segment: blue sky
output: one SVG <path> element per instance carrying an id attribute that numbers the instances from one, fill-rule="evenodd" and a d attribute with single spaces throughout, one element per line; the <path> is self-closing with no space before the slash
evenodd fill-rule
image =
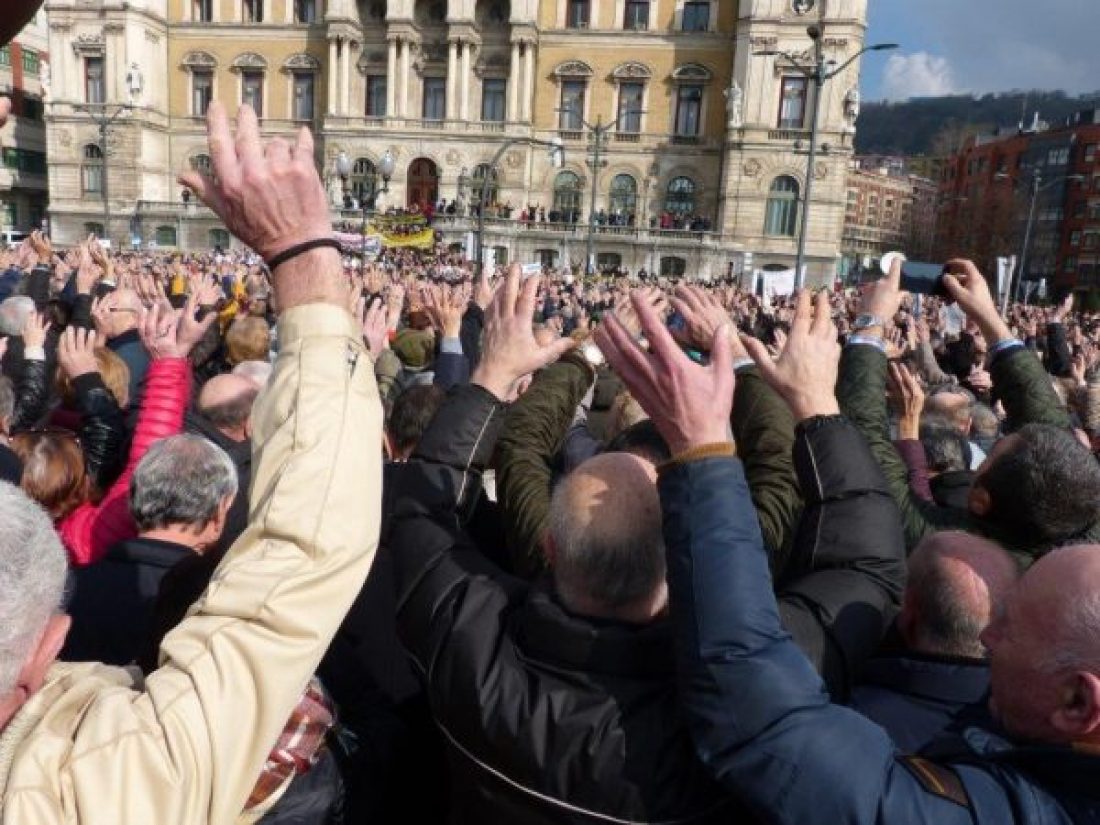
<path id="1" fill-rule="evenodd" d="M 1100 90 L 1100 2 L 1096 0 L 869 0 L 869 42 L 898 42 L 902 47 L 896 52 L 869 56 L 863 64 L 864 99 L 875 100 L 969 92 L 979 93 L 1026 89 L 1063 89 L 1073 94 Z"/>

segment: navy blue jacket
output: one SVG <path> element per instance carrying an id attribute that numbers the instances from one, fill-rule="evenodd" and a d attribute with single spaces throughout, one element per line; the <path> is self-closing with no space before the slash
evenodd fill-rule
<path id="1" fill-rule="evenodd" d="M 659 479 L 669 563 L 670 598 L 676 631 L 681 701 L 699 756 L 721 782 L 772 823 L 926 824 L 1100 823 L 1100 802 L 1097 797 L 1100 758 L 1056 748 L 1021 748 L 971 729 L 956 751 L 937 763 L 903 759 L 886 731 L 854 711 L 831 703 L 822 681 L 781 624 L 771 584 L 768 561 L 740 462 L 735 459 L 710 459 L 672 466 Z M 828 470 L 803 424 L 795 449 L 808 451 L 818 468 Z M 847 611 L 857 623 L 863 606 L 854 602 Z"/>

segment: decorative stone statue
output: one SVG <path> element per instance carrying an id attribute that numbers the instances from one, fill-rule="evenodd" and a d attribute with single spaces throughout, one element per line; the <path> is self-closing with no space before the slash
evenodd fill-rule
<path id="1" fill-rule="evenodd" d="M 852 87 L 847 93 L 844 100 L 844 115 L 850 130 L 854 130 L 856 122 L 860 114 L 861 108 L 861 95 L 857 87 Z"/>
<path id="2" fill-rule="evenodd" d="M 339 176 L 334 174 L 329 177 L 328 193 L 329 199 L 331 205 L 338 208 L 343 206 L 343 182 Z"/>
<path id="3" fill-rule="evenodd" d="M 729 129 L 740 129 L 743 125 L 743 91 L 735 79 L 731 79 L 731 83 L 729 88 L 723 92 L 727 102 L 727 125 Z"/>
<path id="4" fill-rule="evenodd" d="M 39 76 L 39 80 L 42 92 L 42 99 L 49 99 L 51 82 L 51 70 L 49 61 L 44 60 L 40 62 Z"/>
<path id="5" fill-rule="evenodd" d="M 143 76 L 138 63 L 132 63 L 129 71 L 126 77 L 126 81 L 130 104 L 134 104 L 140 100 L 143 90 Z"/>

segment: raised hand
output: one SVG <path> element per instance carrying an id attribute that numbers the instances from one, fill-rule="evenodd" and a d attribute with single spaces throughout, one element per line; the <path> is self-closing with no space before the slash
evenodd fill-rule
<path id="1" fill-rule="evenodd" d="M 153 359 L 166 358 L 186 358 L 194 347 L 203 337 L 217 317 L 214 313 L 207 313 L 201 321 L 196 316 L 199 309 L 196 295 L 192 294 L 181 312 L 174 312 L 157 304 L 143 314 L 139 327 L 139 333 L 143 344 Z"/>
<path id="2" fill-rule="evenodd" d="M 36 230 L 31 233 L 29 238 L 30 244 L 39 264 L 49 264 L 52 260 L 52 245 L 49 238 L 40 231 Z"/>
<path id="3" fill-rule="evenodd" d="M 406 289 L 403 285 L 397 284 L 391 286 L 386 299 L 386 316 L 387 326 L 390 331 L 396 332 L 398 328 L 404 308 Z"/>
<path id="4" fill-rule="evenodd" d="M 919 381 L 905 364 L 891 363 L 889 369 L 891 392 L 898 406 L 900 415 L 898 430 L 898 437 L 902 440 L 919 440 L 920 421 L 925 401 L 925 393 Z"/>
<path id="5" fill-rule="evenodd" d="M 652 294 L 646 291 L 636 291 L 630 298 L 632 311 L 649 343 L 648 352 L 637 342 L 636 336 L 620 319 L 617 311 L 606 318 L 593 337 L 610 364 L 642 407 L 647 412 L 675 456 L 704 445 L 729 442 L 731 438 L 729 425 L 735 383 L 730 342 L 730 326 L 728 322 L 717 328 L 708 347 L 713 355 L 708 366 L 697 365 L 680 349 L 663 323 Z"/>
<path id="6" fill-rule="evenodd" d="M 208 274 L 194 274 L 188 278 L 188 290 L 190 295 L 196 296 L 198 306 L 208 308 L 217 306 L 225 296 L 221 287 L 213 276 Z"/>
<path id="7" fill-rule="evenodd" d="M 62 370 L 70 379 L 74 379 L 82 375 L 99 372 L 99 367 L 95 357 L 96 332 L 77 327 L 68 327 L 61 335 L 58 347 L 58 360 Z"/>
<path id="8" fill-rule="evenodd" d="M 22 334 L 23 343 L 25 348 L 44 348 L 51 324 L 42 313 L 32 312 L 27 319 Z"/>
<path id="9" fill-rule="evenodd" d="M 892 322 L 900 307 L 903 296 L 900 286 L 902 270 L 902 261 L 895 260 L 888 275 L 874 283 L 865 287 L 861 302 L 860 313 L 877 317 L 882 323 L 883 327 L 873 327 L 865 330 L 860 333 L 885 336 L 885 325 Z"/>
<path id="10" fill-rule="evenodd" d="M 774 363 L 763 343 L 749 336 L 742 336 L 742 341 L 757 365 L 763 378 L 785 399 L 798 421 L 817 416 L 839 414 L 839 407 L 835 395 L 841 349 L 837 339 L 837 331 L 832 319 L 828 294 L 821 292 L 815 303 L 807 290 L 798 295 L 794 317 L 786 345 Z"/>
<path id="11" fill-rule="evenodd" d="M 481 362 L 471 379 L 472 383 L 480 385 L 502 401 L 510 401 L 519 380 L 555 361 L 575 345 L 571 338 L 559 339 L 544 347 L 539 345 L 534 336 L 532 323 L 536 306 L 540 278 L 532 277 L 522 280 L 519 264 L 512 264 L 504 282 L 486 311 Z"/>
<path id="12" fill-rule="evenodd" d="M 1011 333 L 1002 319 L 990 293 L 988 284 L 985 278 L 972 261 L 961 259 L 956 259 L 946 263 L 949 271 L 943 278 L 944 287 L 955 301 L 966 314 L 968 319 L 978 326 L 990 346 L 1011 337 Z"/>
<path id="13" fill-rule="evenodd" d="M 456 286 L 450 287 L 438 286 L 425 290 L 424 295 L 425 308 L 440 335 L 445 338 L 456 338 L 460 336 L 462 319 L 469 305 L 469 291 L 467 286 Z"/>
<path id="14" fill-rule="evenodd" d="M 364 297 L 360 299 L 357 306 L 356 317 L 362 330 L 365 343 L 371 356 L 376 359 L 384 350 L 389 349 L 389 332 L 386 322 L 386 309 L 381 299 L 376 297 L 367 305 L 368 298 Z"/>

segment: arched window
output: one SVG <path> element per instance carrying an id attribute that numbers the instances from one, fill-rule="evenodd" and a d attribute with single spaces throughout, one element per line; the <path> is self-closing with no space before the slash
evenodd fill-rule
<path id="1" fill-rule="evenodd" d="M 98 194 L 103 192 L 104 172 L 103 154 L 101 148 L 94 144 L 89 144 L 84 147 L 83 152 L 82 180 L 84 194 Z"/>
<path id="2" fill-rule="evenodd" d="M 489 164 L 479 164 L 474 170 L 472 177 L 471 190 L 472 203 L 480 205 L 482 201 L 483 189 L 488 189 L 485 193 L 486 200 L 484 202 L 489 205 L 493 205 L 497 203 L 499 191 L 498 176 L 496 170 L 492 169 Z"/>
<path id="3" fill-rule="evenodd" d="M 780 176 L 775 179 L 771 186 L 766 206 L 765 235 L 793 237 L 796 233 L 798 218 L 800 187 L 798 181 L 790 176 Z"/>
<path id="4" fill-rule="evenodd" d="M 212 177 L 212 162 L 210 156 L 205 154 L 197 154 L 191 158 L 189 164 L 192 170 L 198 172 L 207 177 Z"/>
<path id="5" fill-rule="evenodd" d="M 558 216 L 560 222 L 574 223 L 579 220 L 582 191 L 581 181 L 578 175 L 570 171 L 562 171 L 555 177 L 553 207 Z"/>
<path id="6" fill-rule="evenodd" d="M 635 214 L 637 202 L 637 184 L 634 178 L 627 174 L 619 174 L 612 179 L 610 190 L 610 212 L 614 215 L 620 215 L 627 216 Z"/>
<path id="7" fill-rule="evenodd" d="M 667 188 L 665 210 L 671 214 L 686 216 L 694 214 L 695 210 L 695 203 L 696 183 L 690 178 L 681 176 L 671 180 Z"/>
<path id="8" fill-rule="evenodd" d="M 366 158 L 359 158 L 354 161 L 350 182 L 350 194 L 357 200 L 360 205 L 372 203 L 377 184 L 377 171 L 373 162 Z"/>
<path id="9" fill-rule="evenodd" d="M 211 249 L 215 248 L 219 248 L 224 251 L 229 249 L 231 242 L 231 238 L 230 234 L 227 230 L 220 228 L 210 229 L 208 236 L 208 244 Z"/>
<path id="10" fill-rule="evenodd" d="M 686 259 L 679 257 L 662 257 L 660 263 L 660 276 L 668 278 L 682 278 L 686 272 Z"/>
<path id="11" fill-rule="evenodd" d="M 156 228 L 155 236 L 157 247 L 175 247 L 177 244 L 177 233 L 175 228 L 171 226 L 160 226 Z"/>

